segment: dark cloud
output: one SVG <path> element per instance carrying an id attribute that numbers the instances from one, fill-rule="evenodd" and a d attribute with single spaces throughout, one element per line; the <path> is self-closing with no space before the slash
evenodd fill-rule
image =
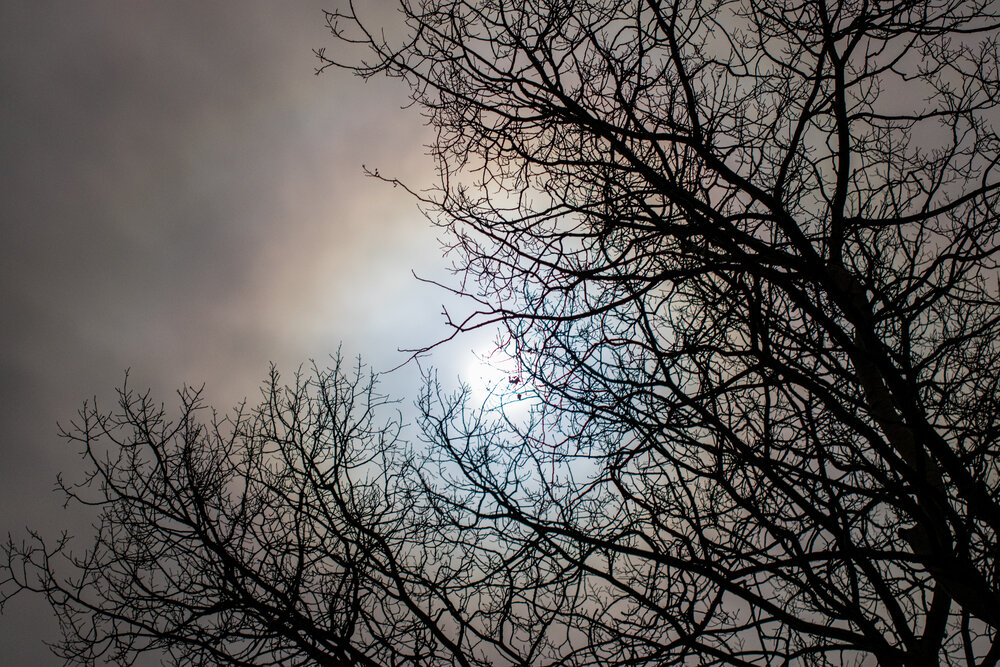
<path id="1" fill-rule="evenodd" d="M 58 512 L 59 497 L 51 493 L 56 472 L 72 468 L 75 458 L 55 436 L 57 420 L 68 421 L 84 398 L 96 394 L 106 401 L 128 366 L 135 384 L 150 386 L 167 400 L 179 384 L 207 382 L 211 397 L 225 406 L 254 391 L 270 360 L 286 367 L 333 352 L 341 339 L 348 354 L 363 353 L 376 367 L 387 368 L 402 359 L 395 348 L 429 341 L 441 333 L 437 292 L 411 280 L 410 269 L 433 274 L 440 263 L 433 233 L 403 193 L 361 176 L 362 162 L 426 184 L 429 164 L 418 148 L 427 141 L 417 114 L 400 110 L 404 92 L 392 84 L 365 84 L 339 73 L 315 77 L 312 49 L 327 43 L 320 2 L 64 2 L 5 2 L 0 9 L 0 191 L 3 241 L 0 245 L 0 448 L 0 528 L 18 533 L 27 523 L 47 531 L 70 525 L 80 517 Z M 0 621 L 0 645 L 9 664 L 51 663 L 39 637 L 54 638 L 55 628 L 36 601 L 16 601 Z"/>

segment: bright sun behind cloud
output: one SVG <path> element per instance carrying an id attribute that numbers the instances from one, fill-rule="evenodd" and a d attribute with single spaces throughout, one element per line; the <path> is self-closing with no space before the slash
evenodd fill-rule
<path id="1" fill-rule="evenodd" d="M 501 408 L 508 418 L 516 418 L 526 417 L 536 398 L 535 392 L 528 376 L 516 359 L 512 358 L 494 339 L 486 339 L 467 352 L 461 366 L 460 379 L 469 388 L 471 405 L 492 408 Z"/>

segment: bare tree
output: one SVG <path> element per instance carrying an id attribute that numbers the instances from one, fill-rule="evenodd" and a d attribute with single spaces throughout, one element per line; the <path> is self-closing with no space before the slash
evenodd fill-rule
<path id="1" fill-rule="evenodd" d="M 474 664 L 476 637 L 463 640 L 462 622 L 444 604 L 463 599 L 450 589 L 475 590 L 453 545 L 439 538 L 448 533 L 421 519 L 427 504 L 413 501 L 409 454 L 399 438 L 400 420 L 381 416 L 388 404 L 361 368 L 345 369 L 338 359 L 334 369 L 298 376 L 286 387 L 273 369 L 256 408 L 243 407 L 224 419 L 205 409 L 199 389 L 180 391 L 180 412 L 175 421 L 147 395 L 122 387 L 116 411 L 86 404 L 64 436 L 81 447 L 87 476 L 80 483 L 60 484 L 69 501 L 96 508 L 99 514 L 94 542 L 76 550 L 69 536 L 52 543 L 35 533 L 28 542 L 8 541 L 0 590 L 0 604 L 23 590 L 44 594 L 59 619 L 64 639 L 53 648 L 69 664 L 132 664 L 146 653 L 180 665 L 315 665 Z"/>
<path id="2" fill-rule="evenodd" d="M 440 188 L 415 194 L 450 240 L 461 292 L 478 305 L 474 314 L 453 319 L 456 332 L 500 324 L 517 369 L 521 399 L 538 401 L 531 419 L 467 423 L 455 402 L 427 395 L 424 427 L 439 449 L 458 522 L 506 544 L 510 577 L 522 589 L 495 616 L 522 628 L 548 660 L 570 664 L 745 664 L 877 662 L 884 665 L 996 664 L 1000 654 L 998 437 L 999 433 L 998 138 L 994 128 L 1000 95 L 996 4 L 955 0 L 718 2 L 643 0 L 425 0 L 401 3 L 409 38 L 391 42 L 351 9 L 329 14 L 331 29 L 344 41 L 367 45 L 367 61 L 342 64 L 362 75 L 400 77 L 436 129 Z"/>
<path id="3" fill-rule="evenodd" d="M 997 107 L 1000 103 L 998 13 L 992 2 L 779 0 L 771 3 L 634 0 L 402 0 L 407 35 L 392 42 L 349 9 L 328 14 L 334 35 L 367 49 L 368 61 L 344 64 L 363 76 L 399 76 L 436 129 L 440 188 L 415 195 L 452 244 L 458 287 L 476 312 L 451 320 L 456 332 L 499 325 L 513 365 L 508 386 L 479 406 L 430 384 L 419 399 L 422 448 L 411 451 L 398 440 L 398 420 L 380 425 L 371 411 L 381 402 L 370 384 L 337 370 L 283 390 L 273 376 L 260 406 L 222 421 L 198 421 L 198 392 L 183 393 L 181 419 L 174 424 L 145 396 L 125 391 L 116 414 L 86 408 L 69 437 L 82 443 L 92 476 L 69 494 L 102 509 L 97 542 L 80 556 L 65 542 L 8 544 L 7 590 L 41 590 L 61 616 L 68 660 L 131 659 L 144 650 L 161 650 L 179 664 L 519 664 L 523 665 L 774 664 L 994 665 L 1000 660 L 1000 494 L 996 456 L 1000 438 L 1000 306 Z"/>

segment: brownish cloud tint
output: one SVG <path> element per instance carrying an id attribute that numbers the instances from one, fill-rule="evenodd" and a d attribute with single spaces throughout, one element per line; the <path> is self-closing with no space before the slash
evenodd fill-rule
<path id="1" fill-rule="evenodd" d="M 17 533 L 26 524 L 55 531 L 75 519 L 58 511 L 59 497 L 51 492 L 57 470 L 71 469 L 75 459 L 55 436 L 57 420 L 68 421 L 83 399 L 96 393 L 105 400 L 130 366 L 132 381 L 168 399 L 179 384 L 207 382 L 211 398 L 224 408 L 253 391 L 272 360 L 284 368 L 332 353 L 343 339 L 345 354 L 362 354 L 377 368 L 389 368 L 402 358 L 395 348 L 429 341 L 440 334 L 439 293 L 412 280 L 411 269 L 433 274 L 441 263 L 433 233 L 403 192 L 362 176 L 362 162 L 420 184 L 430 181 L 420 117 L 400 110 L 403 90 L 383 81 L 366 85 L 339 72 L 315 77 L 312 50 L 327 43 L 321 3 L 102 2 L 6 3 L 0 10 L 0 156 L 3 241 L 0 245 L 0 362 L 2 366 L 0 504 L 1 528 Z M 56 631 L 37 600 L 16 600 L 0 623 L 0 645 L 9 664 L 49 664 L 53 659 L 39 641 Z"/>

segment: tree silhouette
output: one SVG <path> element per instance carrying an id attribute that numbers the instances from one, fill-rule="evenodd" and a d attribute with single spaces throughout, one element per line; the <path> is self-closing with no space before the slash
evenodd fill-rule
<path id="1" fill-rule="evenodd" d="M 571 663 L 837 663 L 875 659 L 881 664 L 997 663 L 1000 618 L 998 470 L 998 139 L 994 129 L 1000 90 L 996 6 L 987 2 L 698 2 L 647 0 L 560 2 L 436 0 L 403 5 L 410 38 L 393 45 L 349 11 L 329 15 L 335 35 L 368 45 L 368 61 L 346 64 L 361 75 L 402 77 L 438 132 L 433 148 L 442 179 L 436 192 L 414 193 L 451 240 L 462 292 L 478 304 L 476 312 L 453 321 L 456 332 L 498 324 L 540 404 L 532 420 L 462 428 L 428 403 L 428 427 L 454 468 L 455 503 L 476 521 L 503 519 L 495 537 L 520 550 L 525 573 L 539 557 L 549 563 L 527 608 L 548 610 L 567 631 L 551 651 Z"/>
<path id="2" fill-rule="evenodd" d="M 996 455 L 1000 437 L 1000 281 L 996 114 L 1000 95 L 997 9 L 989 2 L 778 1 L 774 3 L 635 0 L 403 0 L 407 37 L 391 42 L 349 9 L 327 15 L 340 44 L 366 47 L 367 60 L 340 62 L 320 51 L 323 65 L 403 79 L 437 131 L 438 189 L 413 194 L 450 241 L 459 292 L 475 312 L 449 320 L 456 332 L 499 325 L 517 378 L 481 406 L 429 384 L 419 401 L 423 448 L 409 450 L 368 412 L 380 402 L 360 375 L 319 374 L 310 395 L 300 381 L 285 392 L 272 377 L 260 408 L 208 426 L 196 422 L 197 394 L 185 394 L 181 422 L 169 427 L 147 398 L 125 392 L 118 417 L 86 409 L 74 437 L 84 443 L 104 516 L 96 547 L 74 561 L 80 579 L 59 579 L 53 557 L 70 555 L 66 544 L 9 545 L 8 586 L 44 591 L 63 619 L 69 658 L 130 657 L 143 648 L 164 649 L 180 663 L 281 664 L 996 664 L 1000 658 L 1000 495 Z"/>
<path id="3" fill-rule="evenodd" d="M 93 545 L 76 552 L 68 536 L 51 545 L 35 533 L 29 542 L 8 541 L 0 602 L 25 589 L 45 595 L 59 619 L 65 639 L 53 648 L 69 664 L 131 664 L 143 653 L 160 654 L 175 664 L 309 665 L 467 664 L 445 632 L 461 624 L 448 622 L 446 566 L 432 557 L 448 557 L 437 532 L 428 534 L 420 515 L 427 507 L 408 498 L 416 486 L 407 482 L 408 454 L 399 438 L 400 420 L 375 416 L 388 403 L 359 365 L 351 373 L 338 358 L 333 368 L 298 376 L 286 387 L 273 369 L 257 407 L 243 407 L 224 419 L 205 409 L 200 390 L 182 390 L 180 416 L 174 420 L 146 394 L 122 387 L 116 411 L 104 411 L 86 404 L 64 436 L 81 446 L 87 476 L 80 484 L 60 484 L 68 499 L 100 510 Z M 409 567 L 416 566 L 420 581 L 410 581 Z"/>

